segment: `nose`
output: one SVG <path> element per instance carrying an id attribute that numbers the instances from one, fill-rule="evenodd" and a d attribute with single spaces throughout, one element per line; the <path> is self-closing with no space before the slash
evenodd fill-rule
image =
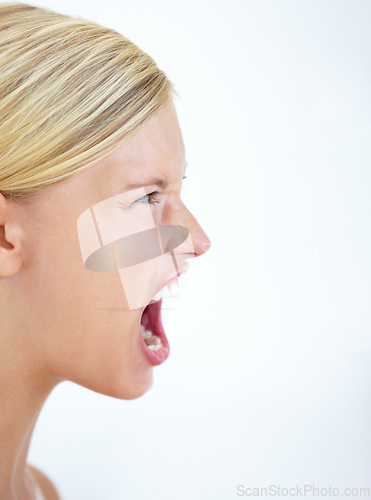
<path id="1" fill-rule="evenodd" d="M 189 231 L 192 245 L 188 244 L 188 248 L 186 248 L 186 243 L 177 249 L 179 252 L 188 253 L 187 257 L 198 257 L 205 253 L 210 248 L 211 244 L 210 240 L 196 219 L 183 203 L 182 204 L 181 217 L 177 217 L 177 224 L 181 224 L 186 227 Z"/>
<path id="2" fill-rule="evenodd" d="M 211 246 L 211 242 L 207 235 L 194 216 L 190 214 L 192 219 L 189 228 L 192 240 L 195 253 L 195 257 L 201 256 L 203 254 L 208 251 Z"/>

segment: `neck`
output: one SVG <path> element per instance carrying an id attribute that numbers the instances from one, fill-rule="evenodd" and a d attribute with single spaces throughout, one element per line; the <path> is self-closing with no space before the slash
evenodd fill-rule
<path id="1" fill-rule="evenodd" d="M 27 363 L 21 362 L 8 345 L 2 345 L 3 350 L 0 350 L 0 438 L 1 445 L 0 452 L 0 499 L 5 500 L 34 500 L 33 486 L 27 466 L 27 456 L 35 424 L 45 401 L 57 383 L 39 375 L 39 377 L 27 370 Z"/>

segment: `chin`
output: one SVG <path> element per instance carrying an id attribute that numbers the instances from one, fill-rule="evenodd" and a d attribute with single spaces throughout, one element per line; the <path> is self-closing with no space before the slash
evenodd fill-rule
<path id="1" fill-rule="evenodd" d="M 121 387 L 117 387 L 115 391 L 108 395 L 117 399 L 126 400 L 132 400 L 137 399 L 141 397 L 150 390 L 153 385 L 153 378 L 152 375 L 146 383 L 138 384 L 133 384 L 129 386 L 125 384 Z"/>
<path id="2" fill-rule="evenodd" d="M 115 382 L 101 381 L 99 383 L 91 384 L 80 384 L 93 391 L 113 398 L 124 400 L 133 400 L 139 398 L 149 391 L 153 384 L 153 370 L 151 369 L 147 372 L 146 377 L 141 377 L 141 381 L 133 378 L 130 380 L 127 378 Z"/>

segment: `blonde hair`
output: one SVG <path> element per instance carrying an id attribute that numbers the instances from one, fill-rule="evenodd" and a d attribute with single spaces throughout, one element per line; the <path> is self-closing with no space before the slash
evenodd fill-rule
<path id="1" fill-rule="evenodd" d="M 15 200 L 30 196 L 45 187 L 83 170 L 112 151 L 125 139 L 135 132 L 166 104 L 174 90 L 171 83 L 150 57 L 130 41 L 115 31 L 83 19 L 77 19 L 25 4 L 0 4 L 0 193 Z"/>

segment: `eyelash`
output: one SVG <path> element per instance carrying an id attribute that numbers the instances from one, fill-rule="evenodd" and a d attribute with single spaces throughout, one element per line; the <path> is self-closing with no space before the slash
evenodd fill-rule
<path id="1" fill-rule="evenodd" d="M 160 203 L 158 201 L 153 199 L 154 196 L 159 194 L 159 192 L 155 191 L 154 191 L 134 201 L 133 204 L 138 203 L 136 202 L 143 203 L 147 203 L 147 202 L 139 201 L 144 199 L 142 198 L 146 198 L 148 197 L 152 200 L 148 201 L 148 204 L 156 204 Z"/>
<path id="2" fill-rule="evenodd" d="M 131 205 L 133 205 L 136 203 L 146 203 L 142 201 L 139 200 L 143 200 L 141 199 L 148 197 L 151 199 L 148 203 L 148 204 L 155 205 L 159 203 L 159 201 L 153 199 L 153 197 L 160 194 L 158 191 L 154 191 L 134 201 Z M 183 180 L 185 180 L 188 176 L 184 175 L 186 176 L 183 176 Z"/>

